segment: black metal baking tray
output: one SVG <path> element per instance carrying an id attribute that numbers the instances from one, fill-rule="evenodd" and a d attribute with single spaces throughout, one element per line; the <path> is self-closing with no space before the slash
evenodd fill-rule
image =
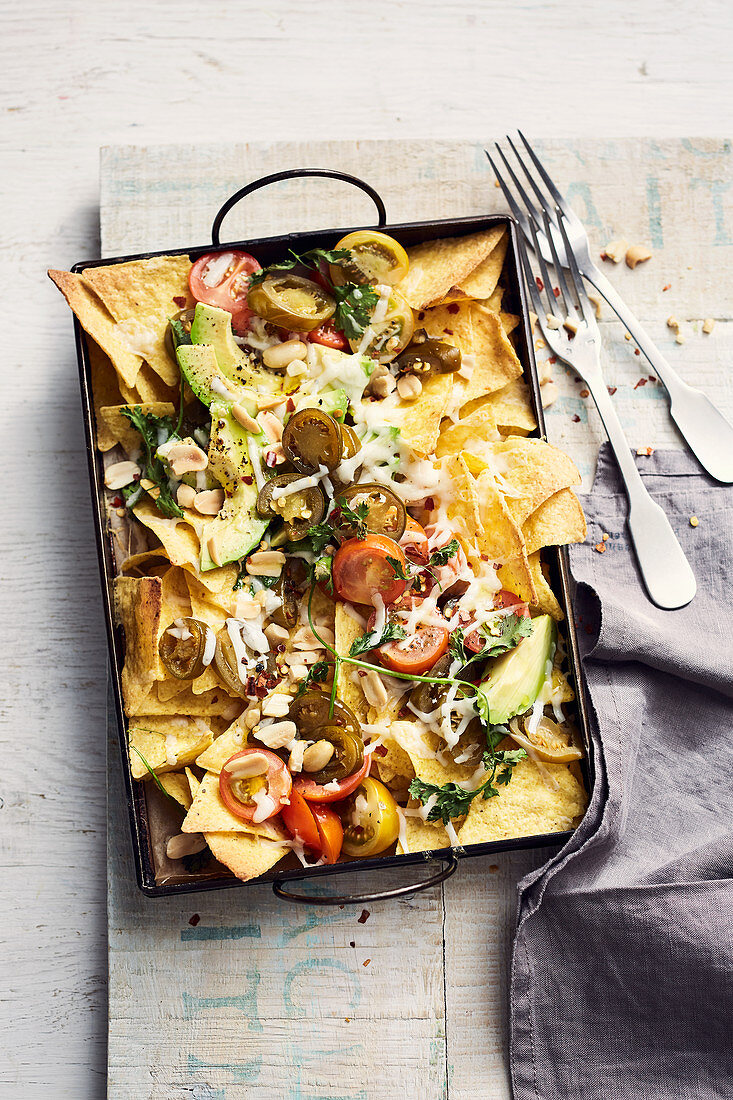
<path id="1" fill-rule="evenodd" d="M 218 864 L 200 873 L 158 879 L 149 824 L 151 815 L 160 813 L 162 797 L 153 785 L 131 779 L 120 677 L 124 658 L 124 637 L 114 620 L 112 587 L 116 571 L 107 523 L 102 455 L 95 449 L 96 431 L 89 356 L 85 334 L 74 317 L 77 354 L 96 537 L 111 667 L 111 674 L 137 880 L 144 895 L 156 897 L 248 886 Z M 220 228 L 225 215 L 241 198 L 261 187 L 287 179 L 314 175 L 338 179 L 357 186 L 371 197 L 378 211 L 378 225 L 408 247 L 436 238 L 465 235 L 503 224 L 508 227 L 509 241 L 502 278 L 509 309 L 522 319 L 514 334 L 517 354 L 523 366 L 538 426 L 535 436 L 546 436 L 526 292 L 519 255 L 517 226 L 511 215 L 492 215 L 395 224 L 388 224 L 383 199 L 364 180 L 330 169 L 298 169 L 261 178 L 238 191 L 218 211 L 211 230 L 214 248 L 240 248 L 253 253 L 265 265 L 282 258 L 290 247 L 299 252 L 318 246 L 330 246 L 347 233 L 365 226 L 348 226 L 233 242 L 220 246 Z M 562 845 L 573 833 L 559 832 L 435 851 L 383 856 L 304 869 L 300 865 L 272 871 L 250 882 L 271 882 L 278 897 L 315 904 L 358 903 L 408 894 L 443 881 L 456 870 L 458 858 Z M 584 775 L 589 795 L 593 780 L 592 748 L 588 730 L 588 711 L 572 609 L 571 584 L 566 547 L 556 547 L 543 552 L 566 617 L 563 628 L 571 677 L 576 695 L 576 720 L 587 751 Z M 291 891 L 286 883 L 338 875 L 354 870 L 378 872 L 386 868 L 407 868 L 419 865 L 430 869 L 428 877 L 369 893 L 340 895 Z M 190 255 L 193 259 L 213 249 L 211 244 L 77 263 L 73 272 L 162 255 Z"/>

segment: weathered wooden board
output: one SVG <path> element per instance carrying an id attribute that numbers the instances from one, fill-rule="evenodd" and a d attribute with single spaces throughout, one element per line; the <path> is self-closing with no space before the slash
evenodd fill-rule
<path id="1" fill-rule="evenodd" d="M 225 1100 L 246 1095 L 306 1100 L 418 1095 L 425 1100 L 509 1097 L 506 1057 L 506 1000 L 516 882 L 543 857 L 533 852 L 465 862 L 449 883 L 408 900 L 372 905 L 366 924 L 358 924 L 360 909 L 287 908 L 264 886 L 184 900 L 144 900 L 132 885 L 114 742 L 112 746 L 109 848 L 110 981 L 109 1096 L 168 1100 L 177 1096 Z M 710 390 L 730 413 L 733 408 L 731 376 L 723 369 L 731 350 L 729 277 L 733 247 L 718 184 L 730 177 L 730 148 L 711 140 L 663 142 L 543 142 L 542 156 L 585 220 L 597 250 L 614 235 L 652 243 L 655 258 L 633 272 L 620 265 L 609 273 L 686 379 Z M 504 209 L 480 147 L 469 143 L 348 143 L 104 149 L 102 159 L 102 238 L 104 255 L 207 242 L 212 216 L 222 201 L 243 182 L 287 166 L 333 166 L 363 176 L 382 192 L 393 221 Z M 305 179 L 254 196 L 226 222 L 225 240 L 324 225 L 369 222 L 369 200 L 341 185 Z M 676 446 L 663 392 L 605 309 L 604 332 L 609 382 L 633 446 Z M 554 371 L 563 395 L 549 415 L 548 436 L 572 451 L 587 478 L 592 471 L 601 428 L 573 376 L 559 367 Z M 688 343 L 677 346 L 664 321 L 671 311 L 686 325 Z M 713 335 L 704 337 L 697 322 L 706 315 L 720 319 Z M 355 876 L 348 887 L 368 886 L 364 876 Z M 690 224 L 689 208 L 695 207 L 700 226 Z"/>

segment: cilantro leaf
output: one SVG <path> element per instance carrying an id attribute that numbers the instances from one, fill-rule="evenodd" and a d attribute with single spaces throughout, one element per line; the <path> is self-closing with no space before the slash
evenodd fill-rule
<path id="1" fill-rule="evenodd" d="M 464 644 L 464 633 L 463 629 L 459 627 L 451 633 L 449 641 L 449 652 L 452 660 L 458 661 L 463 665 L 467 664 L 470 660 Z"/>
<path id="2" fill-rule="evenodd" d="M 389 564 L 398 578 L 405 580 L 410 580 L 401 561 L 391 556 L 387 555 L 386 560 Z"/>
<path id="3" fill-rule="evenodd" d="M 327 555 L 323 555 L 314 562 L 311 568 L 311 578 L 313 582 L 323 584 L 330 595 L 334 592 L 333 586 L 332 571 L 333 560 L 331 556 Z"/>
<path id="4" fill-rule="evenodd" d="M 306 537 L 310 542 L 310 548 L 313 553 L 320 556 L 326 546 L 334 536 L 334 530 L 332 525 L 327 522 L 323 522 L 317 525 L 314 525 L 308 528 Z"/>
<path id="5" fill-rule="evenodd" d="M 356 339 L 362 335 L 370 323 L 373 312 L 380 297 L 370 284 L 358 285 L 349 282 L 343 286 L 333 288 L 333 293 L 337 302 L 337 306 L 334 320 L 336 327 L 342 330 L 348 339 Z"/>
<path id="6" fill-rule="evenodd" d="M 156 456 L 156 450 L 164 442 L 175 436 L 174 424 L 170 416 L 158 417 L 151 413 L 143 413 L 139 405 L 131 408 L 124 408 L 122 412 L 142 438 L 144 446 L 143 470 L 145 478 L 151 481 L 159 490 L 157 497 L 153 497 L 158 510 L 165 516 L 183 518 L 183 512 L 174 499 L 166 470 L 162 460 Z M 165 432 L 165 440 L 159 437 Z"/>
<path id="7" fill-rule="evenodd" d="M 374 631 L 370 631 L 354 641 L 350 647 L 349 656 L 357 657 L 391 641 L 404 639 L 406 635 L 404 628 L 397 621 L 387 621 L 380 637 Z"/>
<path id="8" fill-rule="evenodd" d="M 253 578 L 246 572 L 246 560 L 241 563 L 239 572 L 231 590 L 236 591 L 240 590 L 247 584 L 252 582 Z M 272 588 L 279 582 L 281 574 L 275 576 L 260 576 L 256 579 L 265 588 Z"/>
<path id="9" fill-rule="evenodd" d="M 428 564 L 431 566 L 440 566 L 444 565 L 457 554 L 460 548 L 458 541 L 454 538 L 444 546 L 433 551 L 430 556 Z"/>
<path id="10" fill-rule="evenodd" d="M 359 503 L 353 509 L 349 506 L 344 497 L 338 497 L 336 506 L 330 518 L 336 526 L 347 526 L 354 530 L 356 539 L 361 540 L 366 538 L 368 531 L 367 521 L 369 513 L 369 506 L 365 500 Z"/>
<path id="11" fill-rule="evenodd" d="M 296 694 L 296 698 L 305 693 L 313 683 L 322 683 L 327 679 L 329 667 L 328 662 L 324 660 L 320 660 L 313 665 L 309 670 L 306 676 L 299 685 Z"/>
<path id="12" fill-rule="evenodd" d="M 480 654 L 481 657 L 492 657 L 500 655 L 517 646 L 519 642 L 533 633 L 532 619 L 512 613 L 501 618 L 494 624 L 485 624 L 480 630 L 481 635 L 487 640 Z M 498 627 L 499 633 L 493 633 Z"/>
<path id="13" fill-rule="evenodd" d="M 260 283 L 271 273 L 290 270 L 297 266 L 302 266 L 314 268 L 319 268 L 321 262 L 342 265 L 350 260 L 351 255 L 350 250 L 345 249 L 331 250 L 315 248 L 299 255 L 291 249 L 289 259 L 274 263 L 253 273 L 250 277 L 250 286 Z"/>
<path id="14" fill-rule="evenodd" d="M 173 339 L 174 348 L 192 344 L 192 339 L 190 333 L 182 322 L 175 318 L 170 318 L 169 323 Z"/>

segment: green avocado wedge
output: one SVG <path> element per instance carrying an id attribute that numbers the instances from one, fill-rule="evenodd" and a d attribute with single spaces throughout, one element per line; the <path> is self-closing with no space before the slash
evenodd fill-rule
<path id="1" fill-rule="evenodd" d="M 235 341 L 232 330 L 231 315 L 228 311 L 199 302 L 196 307 L 191 327 L 191 338 L 193 346 L 202 345 L 210 346 L 214 352 L 220 372 L 229 383 L 256 389 L 260 383 L 267 381 L 267 394 L 274 394 L 283 391 L 283 375 L 267 370 L 253 354 L 245 352 Z"/>
<path id="2" fill-rule="evenodd" d="M 254 442 L 258 459 L 263 438 L 247 432 L 231 415 L 231 405 L 221 400 L 211 405 L 212 420 L 208 470 L 225 490 L 225 502 L 221 510 L 205 527 L 201 539 L 200 569 L 205 571 L 242 559 L 254 549 L 263 536 L 269 521 L 261 518 L 256 511 L 258 491 L 249 450 L 250 443 Z M 212 548 L 217 560 L 212 557 Z"/>
<path id="3" fill-rule="evenodd" d="M 557 643 L 557 630 L 555 622 L 546 614 L 532 619 L 533 631 L 516 648 L 493 660 L 478 690 L 488 701 L 489 720 L 492 725 L 503 725 L 516 715 L 523 714 L 533 706 L 551 670 Z"/>
<path id="4" fill-rule="evenodd" d="M 211 407 L 212 403 L 228 399 L 232 402 L 248 402 L 254 400 L 254 391 L 251 385 L 247 385 L 241 381 L 233 381 L 224 375 L 220 368 L 214 349 L 211 345 L 191 345 L 179 345 L 176 352 L 178 363 L 181 371 L 196 397 L 204 404 Z"/>

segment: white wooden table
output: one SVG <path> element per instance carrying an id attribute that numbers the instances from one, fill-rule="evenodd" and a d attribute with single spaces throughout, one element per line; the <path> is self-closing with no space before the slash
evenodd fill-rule
<path id="1" fill-rule="evenodd" d="M 98 254 L 97 147 L 114 143 L 215 142 L 284 140 L 380 138 L 490 139 L 515 122 L 538 134 L 719 134 L 729 125 L 733 79 L 730 74 L 731 15 L 724 0 L 657 2 L 526 4 L 354 1 L 350 4 L 142 2 L 125 5 L 4 1 L 3 12 L 2 244 L 7 278 L 4 301 L 10 356 L 2 372 L 7 513 L 0 527 L 2 552 L 3 672 L 1 809 L 4 894 L 1 1095 L 81 1100 L 104 1095 L 106 1071 L 105 652 L 69 318 L 43 271 Z M 502 989 L 514 883 L 531 856 L 465 863 L 442 897 L 423 895 L 396 907 L 376 906 L 364 926 L 347 910 L 318 915 L 274 906 L 259 887 L 242 897 L 238 937 L 221 938 L 221 894 L 197 905 L 201 923 L 187 924 L 196 908 L 123 897 L 149 934 L 149 944 L 129 957 L 129 1007 L 130 1030 L 150 1036 L 148 1049 L 116 1039 L 113 1096 L 133 1098 L 333 1097 L 505 1095 Z M 622 289 L 667 348 L 666 313 L 692 320 L 715 315 L 719 323 L 708 345 L 694 332 L 676 359 L 686 377 L 711 383 L 730 401 L 730 295 L 719 276 L 718 258 L 731 253 L 730 190 L 705 174 L 711 147 L 698 147 L 698 191 L 679 192 L 674 233 L 665 217 L 664 264 L 637 271 Z M 160 1003 L 151 979 L 157 938 L 177 929 L 176 965 L 187 968 L 204 944 L 225 1001 Z M 632 388 L 638 368 L 616 340 L 612 366 L 628 390 L 622 410 L 635 420 L 631 442 L 651 446 L 671 441 L 661 403 Z M 647 193 L 603 210 L 603 230 L 648 237 Z M 253 976 L 234 991 L 227 982 L 226 959 L 235 947 Z M 245 1042 L 253 1069 L 231 1073 L 231 1048 L 243 1051 Z M 168 1018 L 179 1040 L 154 1044 Z M 693 218 L 702 219 L 708 236 L 696 239 Z M 399 924 L 417 930 L 402 943 Z"/>

